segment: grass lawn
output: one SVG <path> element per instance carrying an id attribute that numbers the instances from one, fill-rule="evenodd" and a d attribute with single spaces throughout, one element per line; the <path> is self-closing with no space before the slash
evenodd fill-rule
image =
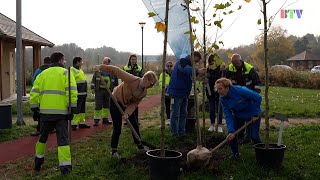
<path id="1" fill-rule="evenodd" d="M 119 146 L 119 152 L 121 159 L 112 158 L 110 154 L 110 141 L 111 129 L 105 131 L 71 144 L 72 154 L 73 172 L 69 175 L 65 177 L 61 176 L 58 168 L 57 155 L 57 149 L 48 152 L 41 173 L 36 173 L 32 170 L 33 162 L 33 157 L 27 157 L 15 162 L 8 164 L 0 165 L 0 173 L 4 178 L 11 179 L 98 179 L 149 179 L 148 173 L 148 158 L 144 155 L 138 152 L 132 140 L 131 134 L 127 128 L 123 128 Z M 282 170 L 276 171 L 262 168 L 256 165 L 255 160 L 255 153 L 252 145 L 243 145 L 240 147 L 241 157 L 238 161 L 228 158 L 231 152 L 229 146 L 226 146 L 216 152 L 213 157 L 217 166 L 213 171 L 206 168 L 196 171 L 183 171 L 181 175 L 180 179 L 211 179 L 215 178 L 220 179 L 317 179 L 320 175 L 320 166 L 318 153 L 320 153 L 320 146 L 318 137 L 320 129 L 320 123 L 315 123 L 295 126 L 285 127 L 283 138 L 283 142 L 287 147 Z M 159 107 L 146 113 L 141 117 L 142 131 L 142 139 L 159 147 L 160 142 L 159 113 Z M 183 147 L 189 150 L 194 149 L 196 145 L 195 133 L 189 135 L 183 140 L 178 141 L 172 138 L 168 128 L 166 128 L 166 144 L 169 149 L 174 149 L 179 150 Z M 226 134 L 213 134 L 207 132 L 207 148 L 209 148 L 210 141 L 222 141 Z M 271 141 L 276 142 L 278 130 L 278 126 L 271 129 Z M 262 140 L 264 137 L 263 131 L 261 132 Z"/>
<path id="2" fill-rule="evenodd" d="M 283 138 L 282 142 L 287 146 L 282 170 L 276 171 L 263 168 L 255 164 L 255 153 L 252 145 L 242 145 L 240 148 L 241 157 L 238 161 L 229 158 L 231 151 L 228 145 L 215 152 L 213 159 L 216 166 L 210 170 L 206 168 L 196 171 L 182 171 L 180 179 L 186 180 L 203 179 L 318 179 L 320 176 L 320 140 L 319 136 L 320 128 L 320 124 L 319 120 L 311 122 L 304 121 L 304 119 L 319 117 L 320 113 L 319 108 L 320 94 L 318 90 L 301 89 L 278 87 L 270 87 L 270 112 L 280 112 L 285 114 L 292 118 L 300 118 L 302 124 L 286 126 L 284 130 Z M 110 152 L 110 145 L 111 129 L 96 134 L 73 143 L 71 147 L 72 153 L 73 172 L 66 177 L 61 176 L 58 168 L 57 151 L 55 148 L 47 154 L 41 173 L 36 173 L 32 170 L 33 166 L 33 157 L 26 157 L 14 162 L 0 166 L 0 179 L 113 179 L 117 180 L 128 179 L 149 179 L 148 173 L 148 158 L 144 155 L 138 152 L 132 140 L 131 134 L 127 128 L 123 128 L 119 146 L 119 152 L 121 159 L 112 158 Z M 154 110 L 146 112 L 140 117 L 142 139 L 159 147 L 160 141 L 159 114 L 160 108 L 156 107 Z M 166 128 L 166 138 L 165 143 L 167 148 L 182 151 L 194 149 L 196 146 L 196 140 L 195 133 L 189 135 L 183 140 L 178 140 L 172 139 L 168 128 Z M 27 135 L 34 130 L 34 125 L 20 126 L 14 126 L 9 130 L 0 130 L 0 142 L 6 141 Z M 213 148 L 211 141 L 218 142 L 222 141 L 226 134 L 212 134 L 207 132 L 206 136 L 207 142 L 207 148 Z M 278 123 L 272 123 L 271 128 L 271 142 L 276 143 L 278 132 Z M 92 101 L 87 103 L 87 116 L 93 116 L 94 103 Z M 156 86 L 150 90 L 149 94 L 156 94 L 160 92 L 160 88 Z M 24 104 L 24 113 L 30 118 L 28 104 Z M 261 127 L 261 137 L 264 142 L 264 132 Z M 13 104 L 13 113 L 17 111 Z"/>
<path id="3" fill-rule="evenodd" d="M 311 118 L 320 116 L 320 111 L 318 107 L 320 102 L 320 90 L 302 89 L 297 88 L 277 87 L 270 87 L 269 92 L 269 98 L 270 112 L 280 112 L 286 114 L 290 117 L 307 117 Z M 264 88 L 261 94 L 264 98 Z M 263 108 L 265 103 L 263 99 Z"/>

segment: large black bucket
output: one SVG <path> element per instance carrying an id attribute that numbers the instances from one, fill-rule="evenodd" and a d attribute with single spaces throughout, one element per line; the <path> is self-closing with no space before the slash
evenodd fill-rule
<path id="1" fill-rule="evenodd" d="M 257 163 L 261 166 L 274 169 L 276 170 L 281 168 L 284 156 L 284 154 L 286 147 L 285 145 L 281 145 L 279 146 L 276 144 L 269 144 L 269 149 L 266 149 L 264 143 L 260 143 L 255 145 L 256 159 Z"/>
<path id="2" fill-rule="evenodd" d="M 182 155 L 180 152 L 172 150 L 165 150 L 165 157 L 161 157 L 160 154 L 160 149 L 155 149 L 157 150 L 151 150 L 146 153 L 149 157 L 149 161 L 150 179 L 153 180 L 177 180 L 180 173 L 180 163 Z"/>
<path id="3" fill-rule="evenodd" d="M 5 129 L 12 128 L 12 117 L 11 106 L 13 105 L 9 104 L 0 104 L 0 112 L 1 116 L 0 121 L 0 129 Z"/>

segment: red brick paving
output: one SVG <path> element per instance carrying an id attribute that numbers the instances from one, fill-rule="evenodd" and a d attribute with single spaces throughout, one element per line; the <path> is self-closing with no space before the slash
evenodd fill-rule
<path id="1" fill-rule="evenodd" d="M 39 137 L 26 136 L 28 137 L 23 137 L 12 141 L 0 143 L 0 164 L 8 163 L 8 162 L 17 160 L 26 156 L 34 155 L 35 150 L 34 148 L 37 141 Z M 82 129 L 72 132 L 72 140 L 73 142 L 85 137 L 109 128 L 111 129 L 111 125 L 101 125 L 101 122 L 100 125 L 96 127 L 92 127 L 88 129 Z M 161 95 L 158 94 L 150 97 L 142 101 L 139 105 L 139 113 L 142 113 L 151 109 L 159 105 L 161 101 Z M 57 146 L 56 139 L 56 134 L 50 134 L 47 143 L 47 151 L 49 151 Z M 85 122 L 90 125 L 93 125 L 93 121 L 94 120 L 90 119 Z"/>

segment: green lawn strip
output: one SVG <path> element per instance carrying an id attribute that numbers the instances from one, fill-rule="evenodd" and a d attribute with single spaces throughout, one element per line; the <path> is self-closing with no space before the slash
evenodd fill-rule
<path id="1" fill-rule="evenodd" d="M 319 104 L 320 100 L 320 95 L 319 90 L 303 89 L 298 88 L 276 87 L 270 87 L 269 98 L 270 112 L 280 112 L 286 114 L 290 117 L 308 117 L 310 118 L 315 117 L 319 117 L 320 113 L 319 109 L 317 108 Z M 261 94 L 264 98 L 264 89 L 263 87 Z M 263 106 L 264 108 L 264 100 L 262 101 Z"/>
<path id="2" fill-rule="evenodd" d="M 20 126 L 13 124 L 11 129 L 0 129 L 0 143 L 2 142 L 9 141 L 20 138 L 21 137 L 25 136 L 29 136 L 30 134 L 31 133 L 35 131 L 35 129 L 36 125 L 32 125 Z"/>

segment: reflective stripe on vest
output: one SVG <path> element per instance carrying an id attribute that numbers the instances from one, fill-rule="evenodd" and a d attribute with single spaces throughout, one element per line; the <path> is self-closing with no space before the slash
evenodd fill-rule
<path id="1" fill-rule="evenodd" d="M 246 81 L 246 86 L 248 86 L 252 84 L 252 80 L 251 80 L 247 82 Z"/>
<path id="2" fill-rule="evenodd" d="M 65 96 L 66 94 L 66 92 L 65 91 L 51 90 L 44 90 L 40 92 L 40 95 L 49 94 L 54 94 L 61 95 Z"/>
<path id="3" fill-rule="evenodd" d="M 62 114 L 64 115 L 68 114 L 68 110 L 64 110 L 50 109 L 40 109 L 40 113 L 45 114 Z"/>
<path id="4" fill-rule="evenodd" d="M 259 85 L 255 85 L 254 88 L 257 89 L 261 90 L 261 86 Z"/>

